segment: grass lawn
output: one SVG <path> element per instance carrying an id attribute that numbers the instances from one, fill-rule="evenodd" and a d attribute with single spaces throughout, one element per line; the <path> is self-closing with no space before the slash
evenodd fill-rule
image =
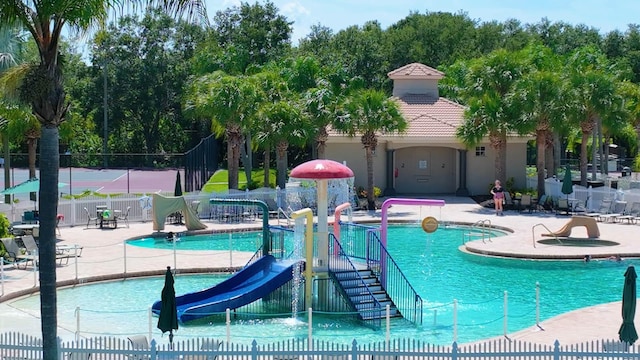
<path id="1" fill-rule="evenodd" d="M 202 191 L 207 193 L 218 192 L 224 192 L 228 190 L 228 170 L 222 169 L 215 172 L 214 174 L 203 187 Z M 263 187 L 264 171 L 265 170 L 261 169 L 252 171 L 252 181 L 258 185 L 256 188 Z M 240 168 L 239 177 L 239 187 L 242 191 L 246 188 L 247 182 L 246 176 L 244 170 Z M 271 168 L 269 178 L 270 186 L 267 187 L 275 188 L 276 176 L 276 170 Z"/>

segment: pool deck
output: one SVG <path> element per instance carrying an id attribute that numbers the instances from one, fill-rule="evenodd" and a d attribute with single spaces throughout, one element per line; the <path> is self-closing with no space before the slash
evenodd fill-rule
<path id="1" fill-rule="evenodd" d="M 477 240 L 464 244 L 469 250 L 475 253 L 539 259 L 572 258 L 579 262 L 588 254 L 596 261 L 607 261 L 608 256 L 640 257 L 640 248 L 637 237 L 640 226 L 624 223 L 598 223 L 601 240 L 615 241 L 619 245 L 579 247 L 536 243 L 547 230 L 555 231 L 561 228 L 571 217 L 548 213 L 505 211 L 505 216 L 496 216 L 492 209 L 483 208 L 467 197 L 433 196 L 432 198 L 445 200 L 446 205 L 440 208 L 399 205 L 393 205 L 388 212 L 389 220 L 409 220 L 418 221 L 427 216 L 432 216 L 445 223 L 473 223 L 489 220 L 492 226 L 503 227 L 513 230 L 512 234 L 487 241 Z M 73 284 L 78 278 L 83 282 L 123 275 L 132 276 L 159 274 L 169 265 L 175 264 L 180 272 L 201 270 L 224 269 L 243 266 L 251 255 L 234 251 L 231 257 L 228 251 L 215 251 L 199 252 L 197 256 L 173 258 L 173 252 L 124 245 L 123 239 L 153 235 L 152 222 L 141 223 L 131 223 L 129 228 L 120 226 L 116 229 L 107 229 L 76 227 L 62 227 L 58 245 L 69 245 L 76 244 L 83 247 L 83 253 L 76 263 L 72 258 L 69 263 L 58 267 L 57 278 L 59 282 Z M 556 339 L 563 345 L 581 343 L 586 341 L 617 339 L 617 333 L 621 323 L 621 302 L 614 302 L 573 311 L 542 322 L 539 328 L 535 326 L 515 333 L 509 333 L 507 338 L 542 344 L 551 345 Z M 23 270 L 6 264 L 3 268 L 4 282 L 0 298 L 0 329 L 4 331 L 15 331 L 40 336 L 40 318 L 11 307 L 9 299 L 33 291 L 36 284 L 36 274 L 30 266 Z M 258 220 L 252 224 L 225 224 L 204 220 L 209 230 L 231 229 L 248 226 L 259 228 Z M 355 222 L 380 221 L 381 215 L 379 210 L 373 213 L 356 211 L 351 219 Z M 572 234 L 573 239 L 587 238 L 585 228 L 575 228 Z M 178 225 L 166 225 L 164 232 L 184 232 L 186 227 Z M 58 335 L 64 338 L 73 338 L 73 329 L 59 328 Z M 621 264 L 620 282 L 624 281 L 625 266 Z"/>

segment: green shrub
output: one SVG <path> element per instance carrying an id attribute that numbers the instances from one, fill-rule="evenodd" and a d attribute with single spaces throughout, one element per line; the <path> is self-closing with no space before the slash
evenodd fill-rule
<path id="1" fill-rule="evenodd" d="M 0 238 L 8 237 L 12 236 L 12 235 L 9 229 L 10 227 L 10 222 L 7 217 L 3 214 L 0 214 Z"/>
<path id="2" fill-rule="evenodd" d="M 359 186 L 356 190 L 357 196 L 360 198 L 365 198 L 367 197 L 367 193 L 366 189 L 362 186 Z M 374 199 L 380 197 L 382 193 L 381 189 L 378 187 L 374 186 Z"/>
<path id="3" fill-rule="evenodd" d="M 632 165 L 632 170 L 633 172 L 637 172 L 640 171 L 640 155 L 637 155 L 634 159 L 634 161 Z"/>

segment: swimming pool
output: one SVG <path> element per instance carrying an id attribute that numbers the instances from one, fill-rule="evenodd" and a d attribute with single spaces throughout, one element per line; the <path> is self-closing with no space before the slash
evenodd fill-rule
<path id="1" fill-rule="evenodd" d="M 388 243 L 389 251 L 411 283 L 424 300 L 424 319 L 422 326 L 413 326 L 401 321 L 392 321 L 392 338 L 416 338 L 436 344 L 450 344 L 453 340 L 453 300 L 458 299 L 458 342 L 469 342 L 502 334 L 504 291 L 508 293 L 508 332 L 514 332 L 535 325 L 535 297 L 536 283 L 540 284 L 541 320 L 582 307 L 620 300 L 626 267 L 636 261 L 611 262 L 607 261 L 536 261 L 488 258 L 462 253 L 458 249 L 462 242 L 461 229 L 441 229 L 433 234 L 425 234 L 418 224 L 390 227 Z M 63 289 L 58 292 L 59 324 L 70 329 L 76 328 L 75 308 L 80 306 L 80 322 L 83 336 L 109 333 L 120 336 L 136 333 L 147 333 L 149 328 L 148 309 L 159 297 L 163 282 L 161 277 L 150 279 L 135 279 Z M 232 320 L 231 341 L 248 342 L 255 338 L 262 343 L 275 340 L 273 333 L 285 338 L 307 337 L 307 324 L 291 324 L 282 318 L 264 317 L 257 316 L 254 320 Z M 360 343 L 384 340 L 384 331 L 377 331 L 344 320 L 339 316 L 314 313 L 313 338 L 348 343 L 357 338 Z M 203 322 L 182 325 L 176 336 L 185 338 L 199 336 L 227 337 L 224 322 Z M 202 275 L 196 276 L 178 275 L 176 279 L 176 293 L 180 294 L 208 287 L 227 277 L 218 275 Z M 35 314 L 39 311 L 39 296 L 13 301 L 11 305 Z M 157 318 L 152 318 L 154 334 L 160 335 L 155 326 Z"/>

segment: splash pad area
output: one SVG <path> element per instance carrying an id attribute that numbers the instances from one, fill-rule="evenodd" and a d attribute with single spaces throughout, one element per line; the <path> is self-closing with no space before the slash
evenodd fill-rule
<path id="1" fill-rule="evenodd" d="M 407 224 L 390 224 L 388 230 L 389 251 L 423 300 L 423 324 L 418 326 L 397 318 L 390 318 L 390 334 L 391 338 L 413 338 L 436 344 L 451 345 L 456 327 L 460 343 L 503 335 L 504 307 L 504 292 L 508 292 L 508 333 L 536 325 L 536 282 L 540 290 L 540 312 L 542 320 L 583 307 L 619 300 L 623 284 L 619 280 L 627 265 L 639 263 L 634 260 L 624 260 L 620 263 L 609 261 L 592 261 L 586 264 L 581 261 L 533 261 L 487 258 L 462 253 L 458 250 L 465 228 L 441 226 L 435 233 L 426 234 L 417 220 Z M 349 344 L 355 338 L 360 343 L 383 341 L 386 336 L 386 324 L 380 330 L 365 326 L 351 313 L 327 313 L 315 310 L 311 315 L 301 305 L 294 319 L 291 309 L 291 298 L 282 298 L 282 304 L 289 302 L 288 306 L 280 309 L 271 304 L 232 312 L 228 324 L 225 312 L 182 324 L 176 335 L 177 340 L 204 336 L 225 340 L 228 333 L 232 342 L 250 343 L 254 339 L 261 343 L 311 336 L 315 339 Z M 60 326 L 74 333 L 78 325 L 81 337 L 104 335 L 124 337 L 134 334 L 146 334 L 163 343 L 168 340 L 155 328 L 157 317 L 151 316 L 149 306 L 158 299 L 163 280 L 158 278 L 139 278 L 60 289 L 58 293 Z M 179 275 L 175 278 L 177 295 L 208 287 L 227 279 L 229 275 Z M 39 311 L 38 295 L 6 303 L 9 309 L 19 309 L 20 313 L 37 315 Z M 349 239 L 348 234 L 356 230 L 342 228 L 344 248 L 358 248 L 357 238 Z M 590 283 L 589 287 L 578 286 L 567 289 L 566 278 L 578 283 Z M 573 301 L 565 301 L 568 295 Z M 188 237 L 182 242 L 189 243 Z"/>
<path id="2" fill-rule="evenodd" d="M 453 253 L 447 255 L 445 264 L 436 262 L 446 251 L 435 246 L 443 242 L 459 244 L 460 238 L 438 241 L 442 238 L 435 234 L 425 236 L 425 225 L 432 226 L 424 218 L 422 222 L 414 223 L 400 231 L 400 238 L 389 240 L 388 245 L 404 271 L 406 264 L 418 264 L 418 269 L 406 268 L 410 282 L 415 285 L 419 294 L 426 300 L 423 305 L 424 321 L 421 327 L 391 318 L 392 335 L 426 339 L 435 343 L 450 343 L 456 323 L 450 321 L 454 313 L 458 312 L 459 326 L 465 329 L 465 336 L 458 337 L 460 341 L 469 341 L 500 334 L 501 313 L 477 316 L 485 306 L 481 303 L 492 303 L 488 308 L 500 310 L 503 291 L 509 291 L 509 332 L 535 323 L 531 315 L 534 311 L 516 304 L 526 297 L 526 304 L 531 305 L 533 279 L 542 279 L 544 291 L 564 285 L 548 283 L 542 275 L 530 276 L 517 272 L 519 268 L 534 270 L 516 260 L 492 260 L 466 256 L 457 252 L 454 247 Z M 285 312 L 274 308 L 252 314 L 234 313 L 230 320 L 232 328 L 232 340 L 257 338 L 255 329 L 245 325 L 262 326 L 266 332 L 296 337 L 307 336 L 307 327 L 312 328 L 314 337 L 342 337 L 347 341 L 354 338 L 363 340 L 384 336 L 384 332 L 365 326 L 358 320 L 349 325 L 344 318 L 353 314 L 336 312 L 329 314 L 318 310 L 308 314 L 303 310 L 293 317 L 290 304 Z M 144 308 L 158 298 L 157 290 L 148 290 L 152 298 L 140 306 L 127 305 L 122 301 L 115 301 L 120 307 L 110 310 L 114 313 L 122 310 L 122 305 L 131 312 L 143 312 L 143 319 L 136 321 L 131 315 L 118 326 L 109 327 L 105 322 L 89 320 L 86 311 L 81 310 L 81 324 L 100 324 L 114 331 L 113 335 L 124 335 L 124 331 L 144 333 L 146 322 L 152 330 L 152 321 L 145 321 L 147 312 Z M 224 314 L 218 314 L 204 320 L 184 323 L 181 336 L 197 336 L 193 330 L 203 327 L 202 335 L 224 337 Z M 474 295 L 490 293 L 491 299 L 481 299 L 467 298 L 462 291 L 472 287 L 469 280 L 479 275 L 478 282 L 483 284 L 483 289 L 475 289 Z M 507 269 L 514 272 L 512 276 L 528 280 L 514 287 L 505 283 L 495 284 L 489 279 L 501 279 L 501 273 Z M 581 279 L 574 266 L 582 266 L 574 263 L 562 268 L 561 274 L 554 274 L 559 278 L 569 277 L 592 283 L 594 279 Z M 614 301 L 616 297 L 607 298 L 600 295 L 592 297 L 590 293 L 581 304 L 571 304 L 579 307 L 586 306 L 599 302 Z M 605 277 L 619 269 L 609 269 L 613 264 L 592 261 L 588 266 L 598 266 L 598 275 Z M 410 250 L 405 263 L 405 255 L 395 255 L 394 244 Z M 549 266 L 530 263 L 550 274 L 554 273 L 554 263 Z M 552 310 L 544 309 L 543 316 L 553 316 L 554 311 L 571 311 L 558 306 Z M 136 294 L 143 287 L 139 286 L 133 291 L 112 291 L 116 294 Z M 348 239 L 343 239 L 346 248 L 357 247 Z M 426 287 L 417 279 L 425 279 L 433 282 Z M 466 269 L 467 265 L 483 265 L 480 269 Z M 502 271 L 494 272 L 484 266 L 497 267 Z M 457 301 L 457 311 L 452 309 L 452 299 Z M 120 283 L 132 283 L 146 280 L 128 280 Z M 94 301 L 102 295 L 94 293 L 91 297 Z M 456 281 L 452 277 L 452 273 L 462 277 Z M 85 331 L 82 336 L 91 336 L 92 331 Z M 608 277 L 609 284 L 615 283 L 615 278 Z M 463 263 L 453 263 L 458 258 L 464 259 Z M 530 319 L 520 324 L 519 317 Z M 315 281 L 314 291 L 318 288 L 320 281 Z M 476 335 L 470 335 L 475 328 L 479 328 Z M 178 294 L 193 290 L 178 290 Z M 445 288 L 436 287 L 442 283 L 446 284 Z M 516 289 L 527 289 L 523 294 Z M 610 288 L 610 293 L 620 293 Z M 289 326 L 292 332 L 281 326 Z M 469 310 L 474 316 L 468 317 Z M 205 282 L 207 287 L 213 282 Z M 411 239 L 409 243 L 401 241 Z M 310 315 L 315 320 L 309 321 Z"/>

